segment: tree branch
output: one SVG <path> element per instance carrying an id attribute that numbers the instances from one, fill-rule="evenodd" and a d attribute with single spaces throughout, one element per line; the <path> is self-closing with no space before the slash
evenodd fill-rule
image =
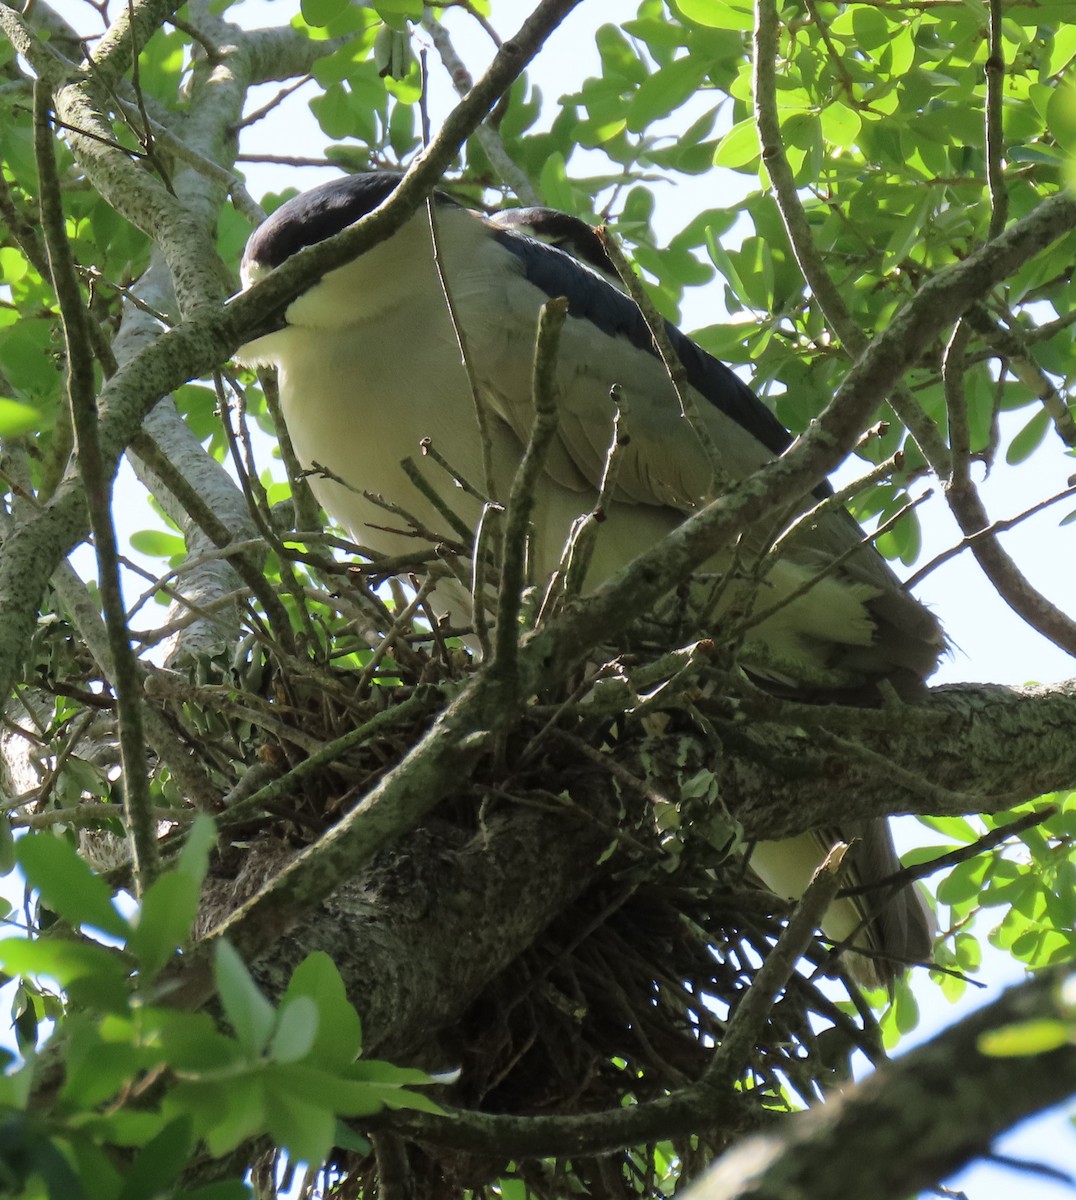
<path id="1" fill-rule="evenodd" d="M 67 236 L 60 183 L 56 167 L 46 84 L 37 82 L 34 89 L 34 140 L 40 183 L 41 219 L 53 287 L 60 306 L 67 358 L 66 383 L 77 458 L 96 549 L 99 582 L 115 679 L 123 779 L 124 818 L 131 849 L 136 897 L 140 897 L 156 876 L 159 865 L 156 820 L 153 813 L 146 768 L 140 671 L 130 642 L 118 564 L 116 536 L 112 518 L 112 474 L 106 470 L 99 439 L 93 350 L 84 303 Z"/>
<path id="2" fill-rule="evenodd" d="M 690 1200 L 823 1200 L 847 1194 L 848 1180 L 855 1180 L 855 1192 L 879 1200 L 898 1200 L 936 1184 L 966 1163 L 987 1152 L 994 1138 L 1021 1120 L 1069 1097 L 1076 1089 L 1076 1045 L 1041 1053 L 1003 1057 L 983 1052 L 983 1036 L 1012 1025 L 1065 1018 L 1060 989 L 1066 973 L 1048 970 L 1009 990 L 994 1002 L 887 1066 L 839 1098 L 784 1126 L 781 1134 L 751 1139 L 726 1155 L 707 1178 L 687 1193 Z"/>

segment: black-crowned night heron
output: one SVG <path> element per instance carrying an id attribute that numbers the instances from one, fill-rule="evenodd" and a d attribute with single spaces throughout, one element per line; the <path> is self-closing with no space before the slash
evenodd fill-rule
<path id="1" fill-rule="evenodd" d="M 625 402 L 631 441 L 621 448 L 617 486 L 590 563 L 588 582 L 599 583 L 661 538 L 701 504 L 712 478 L 711 463 L 678 401 L 639 309 L 613 282 L 601 240 L 583 221 L 545 209 L 519 210 L 488 218 L 438 194 L 435 208 L 440 274 L 435 263 L 428 212 L 422 207 L 395 235 L 325 276 L 287 307 L 276 327 L 240 349 L 241 361 L 277 367 L 283 413 L 299 461 L 328 470 L 310 479 L 316 497 L 358 543 L 390 557 L 415 551 L 414 537 L 365 493 L 383 496 L 436 531 L 445 521 L 400 468 L 427 437 L 458 475 L 482 487 L 483 469 L 471 380 L 487 410 L 494 489 L 505 500 L 533 425 L 532 368 L 538 310 L 550 297 L 567 297 L 568 311 L 555 370 L 559 426 L 534 498 L 532 568 L 539 580 L 556 569 L 572 522 L 592 507 L 611 440 L 614 385 Z M 726 606 L 766 615 L 745 630 L 742 657 L 759 678 L 790 686 L 862 691 L 881 679 L 920 682 L 934 670 L 945 642 L 936 619 L 907 592 L 846 511 L 825 511 L 745 593 L 740 584 L 726 589 Z M 793 439 L 736 374 L 670 325 L 666 328 L 727 476 L 738 480 L 784 451 Z M 336 234 L 383 202 L 399 182 L 396 174 L 380 172 L 331 181 L 287 201 L 251 236 L 243 261 L 243 283 L 251 285 L 301 249 Z M 914 887 L 891 894 L 838 901 L 823 922 L 826 935 L 872 952 L 875 978 L 889 980 L 903 963 L 929 954 L 931 921 Z M 776 893 L 799 895 L 820 858 L 818 834 L 756 846 L 750 864 Z M 899 867 L 885 820 L 840 830 L 857 838 L 849 875 L 865 885 L 883 879 Z M 450 486 L 448 475 L 432 481 L 473 529 L 482 501 Z M 747 531 L 741 542 L 741 563 L 764 548 L 760 531 Z M 829 572 L 782 607 L 778 603 L 829 566 Z M 711 575 L 729 568 L 728 554 L 704 566 Z M 465 339 L 472 381 L 461 363 L 458 333 Z M 871 975 L 870 963 L 855 955 L 858 974 Z M 445 303 L 451 293 L 458 331 Z"/>

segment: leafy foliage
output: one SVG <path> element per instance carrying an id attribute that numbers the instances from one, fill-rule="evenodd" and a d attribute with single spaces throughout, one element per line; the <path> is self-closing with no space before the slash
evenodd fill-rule
<path id="1" fill-rule="evenodd" d="M 94 875 L 66 840 L 45 833 L 28 834 L 18 841 L 18 863 L 45 905 L 65 924 L 34 940 L 12 937 L 0 942 L 0 963 L 7 974 L 22 979 L 23 995 L 36 1005 L 52 981 L 63 990 L 53 1038 L 64 1064 L 59 1067 L 48 1043 L 0 1081 L 0 1127 L 12 1195 L 145 1200 L 173 1187 L 201 1143 L 212 1157 L 222 1157 L 248 1138 L 267 1131 L 295 1160 L 320 1165 L 336 1142 L 338 1118 L 370 1115 L 385 1108 L 441 1111 L 412 1087 L 432 1082 L 426 1073 L 361 1058 L 361 1025 L 331 958 L 312 952 L 294 972 L 279 1007 L 269 1003 L 227 941 L 216 942 L 213 973 L 230 1036 L 208 1015 L 163 1007 L 152 986 L 181 948 L 188 946 L 214 832 L 211 820 L 198 818 L 174 868 L 158 878 L 129 917 L 122 916 L 101 876 Z M 174 1191 L 176 1196 L 246 1196 L 246 1189 L 238 1179 L 206 1189 Z M 57 1095 L 57 1108 L 48 1118 L 28 1101 L 44 1081 Z M 85 930 L 100 930 L 121 942 L 114 950 L 86 936 Z"/>

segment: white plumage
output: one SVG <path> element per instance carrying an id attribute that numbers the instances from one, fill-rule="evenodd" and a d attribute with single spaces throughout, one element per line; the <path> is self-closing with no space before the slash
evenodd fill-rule
<path id="1" fill-rule="evenodd" d="M 436 209 L 440 257 L 488 417 L 497 499 L 506 499 L 532 424 L 531 371 L 538 310 L 551 295 L 566 294 L 570 306 L 557 361 L 558 431 L 535 497 L 533 567 L 539 580 L 555 569 L 572 521 L 591 509 L 612 434 L 614 384 L 626 402 L 629 443 L 620 453 L 618 487 L 597 541 L 588 582 L 601 581 L 656 542 L 702 502 L 710 477 L 709 463 L 631 301 L 599 274 L 560 250 L 442 199 Z M 403 472 L 399 462 L 408 456 L 472 529 L 482 506 L 419 452 L 425 437 L 464 478 L 483 488 L 482 458 L 472 395 L 433 255 L 428 217 L 424 208 L 389 240 L 327 275 L 290 305 L 278 326 L 241 349 L 244 362 L 277 367 L 283 412 L 297 456 L 306 467 L 317 463 L 352 486 L 316 476 L 310 480 L 317 498 L 360 544 L 393 557 L 416 549 L 404 522 L 360 493 L 380 494 L 434 530 L 450 534 L 443 519 Z M 878 678 L 919 681 L 932 671 L 945 642 L 935 619 L 907 593 L 872 547 L 854 548 L 863 535 L 845 512 L 829 512 L 756 584 L 730 586 L 722 603 L 740 612 L 767 610 L 850 548 L 850 558 L 802 596 L 748 629 L 742 654 L 760 676 L 791 684 L 859 689 Z M 791 439 L 741 381 L 670 327 L 704 419 L 730 478 L 741 478 L 781 452 Z M 335 181 L 292 199 L 252 236 L 243 262 L 248 286 L 303 246 L 323 240 L 367 213 L 391 192 L 397 177 L 380 173 Z M 928 951 L 928 924 L 914 891 L 905 890 L 872 927 L 871 942 L 898 957 L 921 957 Z M 762 875 L 782 895 L 802 891 L 805 863 L 819 861 L 815 838 L 769 844 L 756 861 Z M 859 906 L 844 901 L 827 918 L 827 932 L 838 941 L 850 934 L 863 917 Z M 864 832 L 877 865 L 897 867 L 885 823 L 876 821 Z M 741 549 L 747 566 L 763 547 L 759 531 L 747 530 Z M 727 554 L 704 566 L 709 574 L 728 568 Z M 570 236 L 573 218 L 555 215 Z M 575 221 L 582 244 L 591 230 Z"/>

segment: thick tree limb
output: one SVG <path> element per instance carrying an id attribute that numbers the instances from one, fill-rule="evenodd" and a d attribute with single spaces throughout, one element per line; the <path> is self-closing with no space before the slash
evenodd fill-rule
<path id="1" fill-rule="evenodd" d="M 289 912 L 279 899 L 271 906 L 280 936 L 254 969 L 269 994 L 279 994 L 290 973 L 308 950 L 320 946 L 332 951 L 363 1019 L 369 1043 L 380 1054 L 412 1053 L 418 1041 L 449 1025 L 493 976 L 529 946 L 554 915 L 598 876 L 600 856 L 610 837 L 604 826 L 576 825 L 568 814 L 552 816 L 530 815 L 499 818 L 460 853 L 447 855 L 435 878 L 390 883 L 379 867 L 361 869 L 354 855 L 348 882 L 308 916 Z M 790 726 L 751 721 L 752 742 L 736 741 L 721 768 L 723 798 L 749 838 L 775 837 L 856 818 L 906 811 L 939 812 L 937 796 L 928 801 L 895 787 L 890 773 L 848 766 L 847 755 L 809 749 L 816 732 L 797 718 L 864 720 L 860 738 L 922 775 L 983 793 L 967 795 L 964 811 L 983 809 L 995 782 L 1024 798 L 1076 781 L 1076 748 L 1070 735 L 1076 709 L 1076 684 L 1028 693 L 1021 689 L 970 685 L 935 690 L 923 704 L 887 712 L 790 705 Z M 590 774 L 585 789 L 593 813 L 616 804 L 617 779 Z M 557 1126 L 527 1128 L 517 1152 L 533 1152 Z M 687 1129 L 673 1108 L 654 1112 L 666 1132 Z M 253 894 L 270 871 L 254 863 L 249 886 L 231 901 Z M 594 1121 L 577 1132 L 592 1150 L 603 1126 Z M 304 854 L 330 877 L 336 867 L 315 848 Z M 477 1150 L 478 1138 L 462 1132 L 451 1144 Z M 453 779 L 455 788 L 467 786 L 462 774 Z M 902 723 L 886 734 L 887 721 Z"/>
<path id="2" fill-rule="evenodd" d="M 982 1035 L 1021 1022 L 1058 1019 L 1062 1014 L 1059 993 L 1063 972 L 1050 970 L 1006 991 L 999 999 L 883 1069 L 844 1096 L 785 1126 L 784 1134 L 752 1139 L 726 1155 L 709 1177 L 688 1193 L 691 1200 L 822 1200 L 853 1193 L 877 1200 L 898 1200 L 937 1183 L 970 1160 L 988 1151 L 993 1138 L 1023 1119 L 1065 1099 L 1076 1091 L 1076 1045 L 1029 1056 L 998 1057 L 982 1053 Z"/>
<path id="3" fill-rule="evenodd" d="M 934 688 L 922 702 L 867 712 L 795 704 L 787 709 L 788 721 L 803 720 L 803 727 L 767 721 L 762 706 L 744 705 L 748 721 L 718 726 L 731 754 L 721 765 L 724 788 L 736 798 L 736 815 L 750 836 L 786 836 L 841 820 L 911 813 L 942 815 L 1002 811 L 1021 801 L 1076 786 L 1076 747 L 1072 744 L 1070 723 L 1076 706 L 1076 680 L 1061 684 L 1027 689 L 988 685 L 965 685 Z M 864 722 L 856 735 L 844 720 Z M 828 731 L 842 728 L 839 738 Z"/>

